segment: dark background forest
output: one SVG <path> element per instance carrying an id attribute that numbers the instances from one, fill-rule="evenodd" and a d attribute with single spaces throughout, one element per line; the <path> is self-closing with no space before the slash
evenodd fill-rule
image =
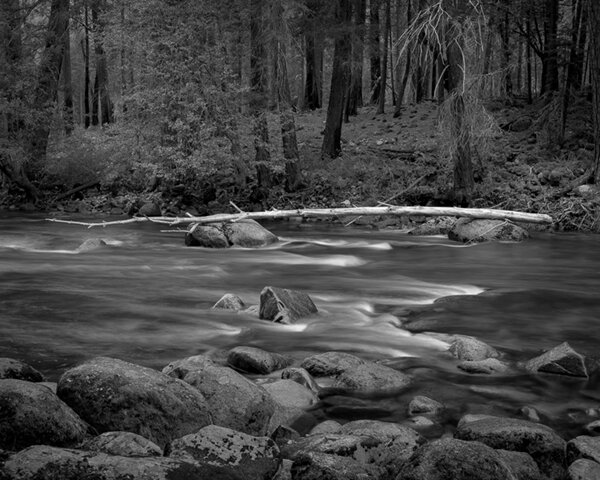
<path id="1" fill-rule="evenodd" d="M 222 0 L 1 0 L 0 17 L 0 208 L 83 213 L 135 214 L 150 201 L 164 214 L 207 214 L 231 209 L 230 202 L 247 210 L 325 206 L 377 205 L 381 203 L 491 207 L 552 214 L 559 229 L 597 231 L 600 225 L 600 2 L 593 0 Z"/>

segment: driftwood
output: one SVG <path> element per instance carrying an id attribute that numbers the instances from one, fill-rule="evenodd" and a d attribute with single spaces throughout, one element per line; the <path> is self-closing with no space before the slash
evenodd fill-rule
<path id="1" fill-rule="evenodd" d="M 487 219 L 508 220 L 517 222 L 541 224 L 553 224 L 553 219 L 548 215 L 502 210 L 447 207 L 401 206 L 390 206 L 335 208 L 282 210 L 276 210 L 257 212 L 245 212 L 238 209 L 238 213 L 230 214 L 217 214 L 199 217 L 192 216 L 182 217 L 135 217 L 123 220 L 96 222 L 85 222 L 56 219 L 47 219 L 47 221 L 86 226 L 89 228 L 128 224 L 142 222 L 151 222 L 173 226 L 185 224 L 205 224 L 223 222 L 234 222 L 244 219 L 277 219 L 293 217 L 334 217 L 380 215 L 407 216 L 424 216 L 428 217 L 441 216 L 447 216 L 464 217 L 478 219 Z"/>

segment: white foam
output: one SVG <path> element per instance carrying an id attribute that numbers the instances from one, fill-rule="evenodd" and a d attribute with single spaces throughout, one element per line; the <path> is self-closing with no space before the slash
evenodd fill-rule
<path id="1" fill-rule="evenodd" d="M 246 260 L 255 262 L 288 265 L 319 265 L 343 267 L 353 267 L 365 265 L 367 262 L 359 257 L 351 255 L 338 255 L 318 256 L 314 257 L 282 252 L 282 256 L 272 257 L 253 257 Z"/>

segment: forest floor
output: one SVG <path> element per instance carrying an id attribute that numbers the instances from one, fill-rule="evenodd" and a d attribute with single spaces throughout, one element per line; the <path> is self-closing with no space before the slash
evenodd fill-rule
<path id="1" fill-rule="evenodd" d="M 247 210 L 358 206 L 375 206 L 381 203 L 400 205 L 449 205 L 453 180 L 452 165 L 448 155 L 449 141 L 438 126 L 439 110 L 435 102 L 427 101 L 405 106 L 400 118 L 393 118 L 391 105 L 388 113 L 376 115 L 374 107 L 365 107 L 342 128 L 342 155 L 334 160 L 322 160 L 320 154 L 326 110 L 296 114 L 297 135 L 300 152 L 300 166 L 306 185 L 292 194 L 283 189 L 283 157 L 280 144 L 271 143 L 275 184 L 260 195 L 256 196 L 256 181 L 243 190 L 232 187 L 232 180 L 211 176 L 210 194 L 186 195 L 181 188 L 150 187 L 138 192 L 104 186 L 87 189 L 71 197 L 56 201 L 51 198 L 40 207 L 56 213 L 107 214 L 115 215 L 132 212 L 131 205 L 150 200 L 158 203 L 163 213 L 176 215 L 188 212 L 194 215 L 232 211 L 230 201 Z M 566 135 L 561 147 L 555 146 L 551 108 L 517 102 L 496 102 L 485 105 L 497 125 L 488 131 L 488 139 L 475 157 L 474 165 L 476 184 L 473 206 L 550 214 L 555 220 L 554 229 L 569 231 L 600 231 L 600 189 L 594 186 L 577 186 L 586 182 L 581 177 L 591 166 L 593 151 L 589 102 L 582 98 L 572 101 Z M 424 219 L 383 219 L 363 218 L 354 224 L 409 226 Z M 0 208 L 34 210 L 35 206 L 18 202 L 18 198 L 4 197 Z M 250 126 L 242 133 L 244 154 L 251 159 L 253 150 Z M 279 138 L 277 116 L 270 118 L 271 138 Z"/>

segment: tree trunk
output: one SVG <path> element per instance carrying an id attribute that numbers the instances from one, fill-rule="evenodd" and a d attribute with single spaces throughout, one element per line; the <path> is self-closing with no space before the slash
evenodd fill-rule
<path id="1" fill-rule="evenodd" d="M 593 104 L 593 120 L 594 142 L 595 146 L 594 153 L 594 180 L 596 184 L 600 184 L 600 3 L 596 0 L 587 0 L 590 44 L 590 66 Z"/>
<path id="2" fill-rule="evenodd" d="M 399 86 L 397 96 L 397 101 L 395 106 L 394 117 L 397 118 L 401 116 L 401 112 L 405 93 L 406 89 L 411 73 L 411 49 L 409 44 L 406 49 L 406 60 L 404 68 L 404 72 L 401 80 Z M 406 20 L 406 24 L 410 25 L 412 21 L 412 0 L 407 0 Z M 397 78 L 400 78 L 399 74 Z"/>
<path id="3" fill-rule="evenodd" d="M 323 91 L 323 38 L 316 21 L 317 11 L 320 3 L 316 0 L 310 0 L 307 5 L 309 26 L 305 35 L 306 49 L 305 59 L 306 73 L 304 106 L 312 110 L 318 109 L 322 107 Z"/>
<path id="4" fill-rule="evenodd" d="M 84 125 L 86 129 L 90 127 L 92 118 L 91 119 L 90 102 L 90 90 L 91 86 L 90 81 L 90 36 L 89 11 L 87 3 L 84 8 L 84 31 L 85 29 L 83 51 L 84 63 Z"/>
<path id="5" fill-rule="evenodd" d="M 104 22 L 101 16 L 104 12 L 106 8 L 106 0 L 95 0 L 92 4 L 92 21 L 95 27 L 94 48 L 96 59 L 96 72 L 93 93 L 92 125 L 102 125 L 112 123 L 113 119 L 113 106 L 110 98 L 108 86 L 108 72 L 106 55 L 104 49 L 102 36 L 104 32 Z"/>
<path id="6" fill-rule="evenodd" d="M 511 6 L 511 0 L 507 0 L 505 5 L 503 5 L 504 11 L 502 20 L 499 24 L 503 55 L 502 56 L 502 68 L 504 72 L 504 78 L 503 93 L 507 96 L 511 96 L 513 92 L 512 74 L 511 67 L 511 60 L 512 52 L 510 42 L 510 20 L 509 13 Z"/>
<path id="7" fill-rule="evenodd" d="M 345 96 L 348 84 L 350 72 L 351 48 L 351 40 L 348 25 L 351 18 L 352 10 L 351 0 L 336 0 L 336 20 L 339 27 L 335 37 L 333 67 L 330 93 L 324 137 L 322 147 L 322 157 L 336 158 L 341 152 L 341 134 Z"/>
<path id="8" fill-rule="evenodd" d="M 57 99 L 59 76 L 64 55 L 64 43 L 63 36 L 67 34 L 69 18 L 68 12 L 69 0 L 52 0 L 44 50 L 41 58 L 37 84 L 34 96 L 34 105 L 43 113 L 33 130 L 30 141 L 29 155 L 33 165 L 38 164 L 45 159 L 51 123 L 49 117 L 48 110 Z"/>
<path id="9" fill-rule="evenodd" d="M 378 104 L 381 85 L 380 81 L 381 73 L 380 35 L 380 17 L 379 13 L 380 3 L 381 0 L 370 0 L 370 20 L 369 37 L 370 67 L 371 89 L 371 96 L 370 100 L 371 104 Z"/>
<path id="10" fill-rule="evenodd" d="M 63 42 L 64 54 L 62 68 L 63 84 L 64 106 L 64 126 L 65 132 L 68 136 L 72 133 L 74 126 L 73 101 L 72 73 L 71 62 L 70 35 L 70 30 L 68 22 L 65 33 L 63 36 Z M 68 1 L 66 7 L 67 11 L 67 15 L 69 15 L 69 3 Z"/>
<path id="11" fill-rule="evenodd" d="M 558 0 L 545 0 L 544 45 L 544 49 L 542 57 L 542 85 L 541 94 L 558 91 L 559 87 L 558 54 Z"/>
<path id="12" fill-rule="evenodd" d="M 356 116 L 358 113 L 358 108 L 362 106 L 363 102 L 362 89 L 363 63 L 364 39 L 364 29 L 366 17 L 366 0 L 354 0 L 355 4 L 354 13 L 354 24 L 355 28 L 352 37 L 352 56 L 351 77 L 345 113 L 346 117 L 344 121 L 348 121 L 349 116 Z"/>
<path id="13" fill-rule="evenodd" d="M 385 17 L 383 22 L 382 37 L 381 71 L 377 114 L 383 114 L 385 109 L 388 62 L 388 42 L 391 20 L 391 0 L 384 0 L 384 13 Z"/>

